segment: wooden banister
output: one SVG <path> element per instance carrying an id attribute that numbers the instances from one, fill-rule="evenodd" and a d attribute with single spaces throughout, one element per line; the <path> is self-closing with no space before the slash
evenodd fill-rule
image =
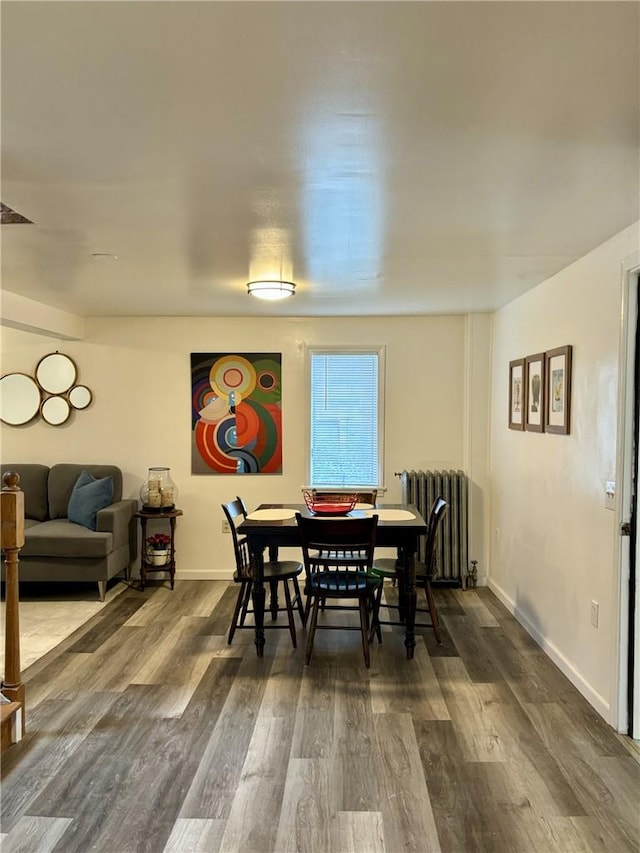
<path id="1" fill-rule="evenodd" d="M 19 487 L 19 474 L 12 472 L 6 472 L 3 477 L 3 486 L 0 495 L 1 545 L 5 557 L 6 583 L 5 636 L 5 671 L 1 689 L 6 698 L 15 703 L 19 703 L 21 710 L 20 736 L 25 731 L 25 687 L 21 680 L 19 610 L 19 552 L 24 545 L 24 494 Z"/>

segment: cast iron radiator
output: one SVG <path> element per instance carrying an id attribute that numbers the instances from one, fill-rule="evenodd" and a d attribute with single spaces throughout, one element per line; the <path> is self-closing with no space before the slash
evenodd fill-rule
<path id="1" fill-rule="evenodd" d="M 436 541 L 434 585 L 449 586 L 462 586 L 468 575 L 468 477 L 463 471 L 409 471 L 405 470 L 400 473 L 403 503 L 414 504 L 426 521 L 434 500 L 440 496 L 447 502 L 448 508 L 440 525 Z M 420 537 L 417 555 L 418 560 L 424 561 L 426 537 Z"/>

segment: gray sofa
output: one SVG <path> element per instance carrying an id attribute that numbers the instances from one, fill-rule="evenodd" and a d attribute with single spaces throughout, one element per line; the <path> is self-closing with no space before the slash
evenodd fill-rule
<path id="1" fill-rule="evenodd" d="M 19 555 L 19 581 L 32 582 L 97 581 L 100 600 L 104 600 L 107 581 L 122 572 L 129 577 L 129 568 L 137 553 L 137 525 L 133 514 L 137 509 L 137 500 L 122 500 L 122 472 L 118 467 L 109 465 L 57 463 L 50 468 L 40 464 L 6 463 L 1 466 L 2 474 L 9 470 L 20 475 L 19 486 L 25 494 L 25 544 Z M 111 477 L 113 481 L 112 503 L 95 514 L 95 530 L 67 519 L 67 509 L 76 481 L 84 470 L 97 479 Z M 1 574 L 4 580 L 4 561 Z"/>

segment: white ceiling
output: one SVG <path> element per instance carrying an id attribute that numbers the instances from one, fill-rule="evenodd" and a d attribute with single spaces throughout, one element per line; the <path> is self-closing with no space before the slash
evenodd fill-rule
<path id="1" fill-rule="evenodd" d="M 2 288 L 80 315 L 371 315 L 489 311 L 508 302 L 639 218 L 639 7 L 637 2 L 61 2 L 2 1 L 2 201 L 36 224 L 2 226 Z M 298 294 L 286 304 L 266 305 L 246 296 L 248 279 L 281 276 L 298 282 Z M 120 260 L 93 261 L 91 253 L 114 253 Z"/>

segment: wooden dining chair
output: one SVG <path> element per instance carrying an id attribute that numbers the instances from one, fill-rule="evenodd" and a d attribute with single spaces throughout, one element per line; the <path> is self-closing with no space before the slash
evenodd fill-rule
<path id="1" fill-rule="evenodd" d="M 355 504 L 365 504 L 369 507 L 374 508 L 377 500 L 377 489 L 372 489 L 350 493 L 350 496 L 355 498 Z M 313 496 L 329 503 L 333 501 L 339 502 L 344 493 L 331 491 L 313 490 Z"/>
<path id="2" fill-rule="evenodd" d="M 357 490 L 357 503 L 366 504 L 370 505 L 371 507 L 375 507 L 377 500 L 377 489 L 370 489 L 368 490 Z"/>
<path id="3" fill-rule="evenodd" d="M 373 508 L 375 507 L 377 499 L 377 489 L 371 489 L 349 492 L 349 497 L 353 497 L 356 507 L 360 504 Z M 345 492 L 320 490 L 314 489 L 313 492 L 314 499 L 319 499 L 328 503 L 337 502 L 344 498 Z M 323 599 L 320 606 L 324 610 L 327 602 Z"/>
<path id="4" fill-rule="evenodd" d="M 359 518 L 308 518 L 296 513 L 306 574 L 305 592 L 307 596 L 306 608 L 308 631 L 306 654 L 306 664 L 311 661 L 316 629 L 349 630 L 360 630 L 366 668 L 370 668 L 370 656 L 369 652 L 371 619 L 375 620 L 376 592 L 383 580 L 371 574 L 375 544 L 378 516 Z M 357 606 L 360 616 L 360 627 L 344 624 L 317 622 L 321 603 L 326 611 L 335 612 L 355 609 L 343 602 L 357 600 Z"/>
<path id="5" fill-rule="evenodd" d="M 233 542 L 236 567 L 232 580 L 239 586 L 227 644 L 231 644 L 236 630 L 246 628 L 254 629 L 254 625 L 245 625 L 246 616 L 254 612 L 250 605 L 253 582 L 252 568 L 247 538 L 239 535 L 237 527 L 247 516 L 246 504 L 239 496 L 235 500 L 221 505 L 228 522 Z M 289 561 L 272 560 L 264 562 L 264 582 L 269 583 L 272 603 L 278 600 L 278 587 L 282 585 L 285 601 L 285 607 L 273 604 L 264 610 L 269 609 L 275 622 L 278 612 L 286 611 L 288 619 L 287 623 L 291 636 L 293 647 L 297 649 L 297 640 L 293 607 L 297 607 L 303 626 L 306 620 L 298 578 L 302 574 L 303 566 L 299 561 Z M 284 624 L 265 624 L 263 628 L 285 628 Z M 292 582 L 294 594 L 292 598 L 288 581 Z"/>
<path id="6" fill-rule="evenodd" d="M 379 625 L 404 625 L 404 617 L 407 603 L 402 600 L 404 588 L 403 566 L 401 558 L 395 559 L 380 558 L 375 561 L 371 572 L 383 581 L 377 591 L 376 604 L 377 621 L 374 626 L 380 643 L 382 638 Z M 429 613 L 430 623 L 416 623 L 415 627 L 432 627 L 438 645 L 442 642 L 437 611 L 431 585 L 431 581 L 435 572 L 435 548 L 438 529 L 448 506 L 443 498 L 437 497 L 432 505 L 428 520 L 424 563 L 416 562 L 416 587 L 424 590 L 427 607 L 416 607 L 416 613 Z M 399 611 L 400 616 L 399 620 L 382 620 L 379 616 L 384 579 L 397 580 L 400 599 L 399 605 L 385 604 L 387 608 Z"/>

